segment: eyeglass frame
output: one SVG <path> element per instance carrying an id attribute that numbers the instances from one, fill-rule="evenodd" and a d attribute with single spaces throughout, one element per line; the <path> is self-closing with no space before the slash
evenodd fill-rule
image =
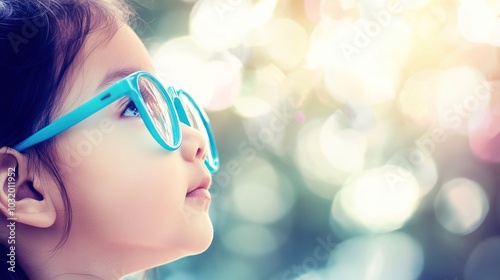
<path id="1" fill-rule="evenodd" d="M 181 99 L 181 95 L 184 95 L 197 111 L 200 116 L 209 139 L 206 139 L 211 150 L 212 156 L 212 164 L 207 157 L 204 163 L 211 173 L 215 173 L 220 167 L 218 154 L 214 137 L 211 128 L 209 120 L 204 110 L 202 110 L 191 96 L 183 90 L 176 90 L 171 86 L 165 88 L 161 82 L 150 73 L 143 71 L 138 71 L 121 79 L 91 99 L 44 127 L 34 133 L 19 143 L 13 146 L 14 149 L 21 152 L 31 147 L 58 135 L 68 129 L 74 126 L 122 97 L 128 97 L 135 105 L 139 112 L 142 119 L 150 133 L 159 145 L 167 150 L 174 151 L 180 147 L 182 141 L 181 122 L 188 126 L 192 127 Z M 169 115 L 172 127 L 173 145 L 168 144 L 163 138 L 153 122 L 153 118 L 147 110 L 146 105 L 139 88 L 139 78 L 145 77 L 154 83 L 159 90 L 166 102 L 169 111 L 174 113 Z"/>

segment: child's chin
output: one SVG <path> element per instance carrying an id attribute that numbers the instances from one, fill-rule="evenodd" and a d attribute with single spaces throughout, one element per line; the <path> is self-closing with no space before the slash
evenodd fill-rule
<path id="1" fill-rule="evenodd" d="M 196 239 L 192 241 L 192 242 L 189 246 L 191 250 L 190 249 L 189 255 L 194 255 L 202 253 L 206 251 L 210 246 L 212 242 L 213 238 L 213 229 L 212 225 L 210 221 L 207 222 L 206 228 L 202 231 L 200 231 Z"/>
<path id="2" fill-rule="evenodd" d="M 206 229 L 203 233 L 204 234 L 200 234 L 200 238 L 196 243 L 195 251 L 194 254 L 197 254 L 202 253 L 207 250 L 210 246 L 212 242 L 213 238 L 213 228 L 212 224 L 210 220 L 208 220 L 207 228 Z"/>

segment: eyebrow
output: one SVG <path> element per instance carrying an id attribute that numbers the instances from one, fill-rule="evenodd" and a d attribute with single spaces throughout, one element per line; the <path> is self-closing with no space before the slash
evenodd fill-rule
<path id="1" fill-rule="evenodd" d="M 128 76 L 138 71 L 140 71 L 139 67 L 133 66 L 134 67 L 119 68 L 121 69 L 108 71 L 103 79 L 99 84 L 96 91 L 99 92 L 103 90 L 108 86 L 109 86 L 116 81 L 123 78 Z"/>

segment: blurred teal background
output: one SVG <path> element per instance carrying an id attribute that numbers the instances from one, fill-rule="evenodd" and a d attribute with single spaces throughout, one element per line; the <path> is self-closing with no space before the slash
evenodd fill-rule
<path id="1" fill-rule="evenodd" d="M 500 1 L 495 0 L 207 0 L 129 0 L 138 17 L 134 27 L 151 52 L 160 77 L 165 82 L 187 90 L 206 108 L 210 117 L 221 157 L 221 170 L 213 176 L 211 216 L 216 230 L 212 246 L 204 254 L 186 258 L 157 269 L 151 279 L 189 280 L 193 279 L 242 280 L 265 279 L 336 279 L 343 280 L 466 279 L 471 280 L 500 279 Z"/>

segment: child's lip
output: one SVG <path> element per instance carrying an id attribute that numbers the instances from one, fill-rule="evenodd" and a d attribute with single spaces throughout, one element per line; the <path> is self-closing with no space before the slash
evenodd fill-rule
<path id="1" fill-rule="evenodd" d="M 211 198 L 211 196 L 209 192 L 206 188 L 200 187 L 197 188 L 187 193 L 186 197 L 191 197 L 202 198 L 210 200 Z"/>
<path id="2" fill-rule="evenodd" d="M 208 190 L 210 188 L 211 180 L 211 176 L 206 174 L 204 174 L 201 179 L 200 183 L 199 184 L 189 188 L 187 192 L 187 196 L 191 195 L 189 194 L 200 189 Z"/>

